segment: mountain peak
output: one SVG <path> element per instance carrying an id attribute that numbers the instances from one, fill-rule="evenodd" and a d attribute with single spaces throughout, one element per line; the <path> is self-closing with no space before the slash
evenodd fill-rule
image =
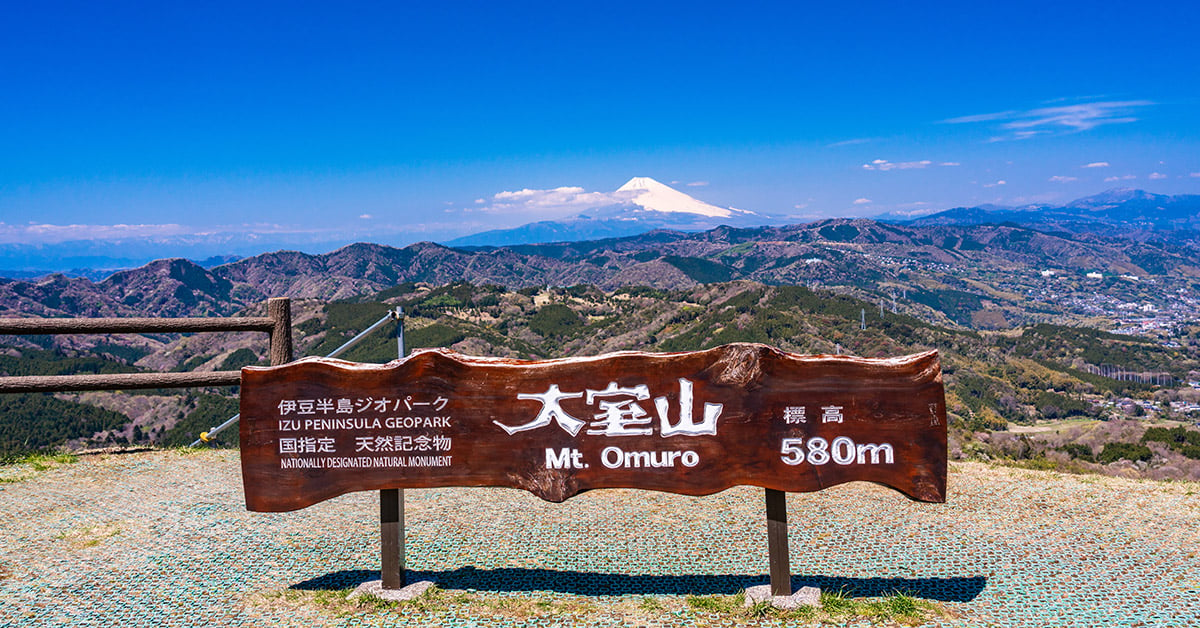
<path id="1" fill-rule="evenodd" d="M 1097 194 L 1078 199 L 1070 203 L 1067 207 L 1090 207 L 1109 204 L 1116 204 L 1134 201 L 1154 201 L 1163 200 L 1167 197 L 1132 188 L 1113 188 Z"/>
<path id="2" fill-rule="evenodd" d="M 650 177 L 633 177 L 616 191 L 628 194 L 630 202 L 649 210 L 670 213 L 686 213 L 712 217 L 727 218 L 733 215 L 734 211 L 706 203 L 674 189 Z"/>
<path id="3" fill-rule="evenodd" d="M 668 186 L 650 177 L 633 177 L 618 189 L 618 191 L 651 190 L 674 190 Z"/>

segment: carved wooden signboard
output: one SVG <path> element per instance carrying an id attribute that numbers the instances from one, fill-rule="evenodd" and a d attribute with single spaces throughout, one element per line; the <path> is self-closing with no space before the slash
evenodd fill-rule
<path id="1" fill-rule="evenodd" d="M 861 479 L 889 486 L 918 501 L 941 502 L 945 499 L 947 452 L 944 396 L 938 354 L 930 352 L 892 359 L 796 355 L 753 344 L 734 344 L 699 352 L 660 354 L 625 352 L 596 357 L 538 361 L 469 357 L 444 350 L 425 350 L 383 366 L 312 357 L 279 367 L 246 367 L 242 374 L 240 438 L 247 508 L 256 511 L 290 511 L 358 489 L 500 486 L 524 489 L 546 500 L 561 501 L 588 489 L 627 487 L 705 496 L 742 483 L 785 491 L 813 491 Z"/>

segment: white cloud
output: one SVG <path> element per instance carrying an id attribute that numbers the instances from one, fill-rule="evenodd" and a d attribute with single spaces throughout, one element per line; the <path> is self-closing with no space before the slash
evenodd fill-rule
<path id="1" fill-rule="evenodd" d="M 525 189 L 514 191 L 503 191 L 494 195 L 489 202 L 479 211 L 496 215 L 517 215 L 523 218 L 534 219 L 543 219 L 555 217 L 563 217 L 590 208 L 619 203 L 626 199 L 620 195 L 586 191 L 583 187 L 573 186 L 565 186 L 552 189 Z"/>
<path id="2" fill-rule="evenodd" d="M 930 203 L 924 202 L 913 202 L 899 205 L 891 209 L 890 213 L 902 216 L 911 217 L 915 217 L 933 214 L 942 210 L 936 207 L 930 207 Z"/>
<path id="3" fill-rule="evenodd" d="M 1008 135 L 1000 136 L 994 136 L 989 138 L 986 143 L 992 143 L 1030 139 L 1039 135 L 1044 135 L 1049 133 L 1049 131 L 1017 131 Z"/>
<path id="4" fill-rule="evenodd" d="M 694 181 L 686 184 L 689 187 L 703 187 L 709 185 L 709 181 Z"/>
<path id="5" fill-rule="evenodd" d="M 869 138 L 855 138 L 825 145 L 828 147 L 838 147 L 865 144 L 873 140 Z"/>
<path id="6" fill-rule="evenodd" d="M 807 208 L 810 205 L 807 203 L 800 203 L 794 205 L 794 209 L 798 210 Z M 1200 172 L 1195 174 L 1200 175 Z"/>
<path id="7" fill-rule="evenodd" d="M 1007 203 L 1017 205 L 1024 204 L 1061 202 L 1062 194 L 1057 192 L 1050 192 L 1048 193 L 1025 196 L 1019 196 L 1007 199 Z"/>
<path id="8" fill-rule="evenodd" d="M 952 167 L 959 166 L 962 164 L 959 162 L 942 162 L 938 165 L 945 167 Z"/>
<path id="9" fill-rule="evenodd" d="M 883 159 L 877 159 L 867 164 L 863 164 L 862 168 L 866 170 L 877 170 L 882 171 L 914 169 L 922 169 L 932 165 L 933 161 L 927 160 L 894 163 Z"/>
<path id="10" fill-rule="evenodd" d="M 1048 181 L 1053 182 L 1059 183 L 1063 183 L 1074 182 L 1078 180 L 1076 177 L 1055 175 L 1049 178 Z"/>
<path id="11" fill-rule="evenodd" d="M 1100 162 L 1092 162 L 1085 165 L 1081 166 L 1081 168 L 1097 168 L 1108 167 L 1110 166 L 1109 162 L 1102 161 Z"/>
<path id="12" fill-rule="evenodd" d="M 1125 180 L 1133 180 L 1137 178 L 1135 175 L 1124 175 L 1122 176 L 1110 176 L 1105 178 L 1103 182 L 1115 182 Z"/>
<path id="13" fill-rule="evenodd" d="M 872 200 L 865 198 L 859 198 L 855 200 L 854 199 L 853 204 L 858 205 L 869 204 L 873 202 Z"/>
<path id="14" fill-rule="evenodd" d="M 54 243 L 78 240 L 117 240 L 129 238 L 143 238 L 166 237 L 197 234 L 198 229 L 177 224 L 119 224 L 109 225 L 81 224 L 59 225 L 44 223 L 31 223 L 24 225 L 12 225 L 0 222 L 0 242 L 11 243 Z"/>
<path id="15" fill-rule="evenodd" d="M 1168 178 L 1168 176 L 1162 173 L 1154 172 L 1147 177 L 1151 180 L 1159 180 Z"/>
<path id="16" fill-rule="evenodd" d="M 1073 101 L 1078 102 L 1087 101 L 1091 101 L 1109 97 L 1111 94 L 1095 94 L 1091 95 L 1060 97 L 1049 99 L 1042 101 L 1043 104 L 1048 104 Z"/>
<path id="17" fill-rule="evenodd" d="M 1004 180 L 999 180 L 993 183 L 982 184 L 984 188 L 989 188 L 1006 185 L 1008 183 Z"/>
<path id="18" fill-rule="evenodd" d="M 1008 132 L 1004 135 L 992 137 L 989 141 L 1028 139 L 1037 135 L 1086 131 L 1103 125 L 1131 123 L 1139 119 L 1132 114 L 1139 109 L 1157 104 L 1146 100 L 1131 100 L 1127 101 L 1104 101 L 1054 107 L 1045 107 L 1022 111 L 1010 110 L 1001 112 L 957 117 L 941 121 L 950 124 L 967 124 L 993 122 L 1000 122 L 999 128 Z"/>
<path id="19" fill-rule="evenodd" d="M 364 220 L 368 220 L 373 218 L 373 214 L 365 213 L 358 216 L 359 218 Z"/>
<path id="20" fill-rule="evenodd" d="M 165 224 L 78 224 L 60 225 L 45 223 L 32 223 L 17 225 L 0 222 L 0 243 L 51 244 L 74 241 L 102 241 L 119 242 L 125 240 L 162 240 L 208 238 L 233 233 L 253 236 L 267 234 L 296 234 L 325 233 L 324 229 L 313 229 L 270 223 L 263 223 L 201 227 L 171 223 Z"/>
<path id="21" fill-rule="evenodd" d="M 1189 174 L 1190 177 L 1195 178 L 1200 178 L 1200 172 L 1193 172 Z"/>
<path id="22" fill-rule="evenodd" d="M 1008 110 L 1008 111 L 986 114 L 980 114 L 964 116 L 943 120 L 941 122 L 950 124 L 971 123 L 993 121 L 1011 118 L 1020 115 L 1023 113 L 1015 110 Z"/>

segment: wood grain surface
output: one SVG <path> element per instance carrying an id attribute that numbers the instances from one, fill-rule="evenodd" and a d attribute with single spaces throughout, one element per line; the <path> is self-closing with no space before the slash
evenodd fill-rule
<path id="1" fill-rule="evenodd" d="M 595 357 L 537 361 L 468 357 L 445 350 L 425 350 L 383 366 L 311 357 L 284 366 L 243 368 L 241 396 L 241 458 L 248 509 L 273 512 L 299 509 L 350 491 L 455 486 L 499 486 L 525 489 L 548 501 L 561 501 L 588 489 L 625 487 L 705 496 L 742 483 L 784 491 L 808 492 L 859 479 L 889 486 L 917 501 L 945 501 L 947 453 L 945 405 L 939 359 L 935 351 L 891 359 L 797 355 L 754 344 L 732 344 L 705 351 L 661 354 L 625 352 Z"/>

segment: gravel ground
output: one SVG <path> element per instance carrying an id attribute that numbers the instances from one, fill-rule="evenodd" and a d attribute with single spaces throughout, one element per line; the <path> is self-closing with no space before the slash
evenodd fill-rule
<path id="1" fill-rule="evenodd" d="M 20 466 L 0 467 L 0 626 L 142 626 L 573 625 L 729 625 L 734 619 L 691 609 L 681 601 L 688 595 L 732 594 L 768 580 L 762 489 L 743 487 L 702 498 L 629 490 L 593 491 L 556 505 L 510 489 L 446 489 L 406 491 L 410 579 L 435 579 L 444 590 L 469 592 L 477 602 L 366 608 L 339 601 L 338 592 L 378 575 L 378 502 L 374 492 L 347 495 L 298 512 L 265 515 L 244 510 L 237 452 L 180 450 L 89 456 L 42 471 Z M 793 586 L 814 585 L 862 598 L 899 591 L 940 603 L 951 614 L 931 621 L 940 626 L 1200 626 L 1200 486 L 956 464 L 951 468 L 948 504 L 919 504 L 883 487 L 859 483 L 788 497 Z M 502 611 L 521 604 L 559 609 L 549 617 Z"/>

